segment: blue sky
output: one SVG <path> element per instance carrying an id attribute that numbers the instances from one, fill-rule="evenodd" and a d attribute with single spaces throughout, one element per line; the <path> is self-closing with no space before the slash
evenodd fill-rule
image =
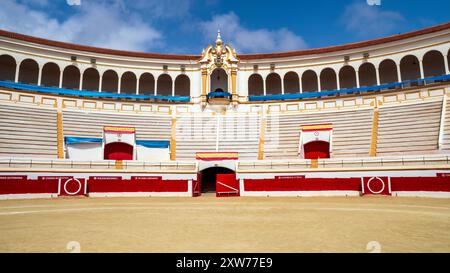
<path id="1" fill-rule="evenodd" d="M 234 46 L 239 53 L 274 52 L 328 46 L 353 42 L 401 33 L 450 21 L 450 0 L 312 0 L 308 1 L 266 0 L 125 0 L 0 0 L 0 28 L 21 33 L 62 41 L 118 49 L 153 52 L 200 54 L 202 49 L 214 41 L 217 29 L 221 29 L 224 41 Z M 380 2 L 381 5 L 369 5 L 367 1 Z"/>

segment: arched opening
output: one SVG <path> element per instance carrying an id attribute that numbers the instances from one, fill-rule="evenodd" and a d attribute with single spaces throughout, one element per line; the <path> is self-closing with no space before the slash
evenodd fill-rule
<path id="1" fill-rule="evenodd" d="M 89 68 L 83 72 L 83 78 L 82 89 L 92 91 L 99 91 L 100 76 L 98 71 L 96 69 L 92 68 Z"/>
<path id="2" fill-rule="evenodd" d="M 107 160 L 133 160 L 133 146 L 127 143 L 119 142 L 113 142 L 105 145 L 104 152 L 104 159 Z"/>
<path id="3" fill-rule="evenodd" d="M 372 86 L 377 85 L 376 73 L 376 69 L 374 65 L 371 63 L 366 63 L 362 64 L 359 68 L 358 77 L 359 75 L 360 85 L 361 87 L 366 86 Z"/>
<path id="4" fill-rule="evenodd" d="M 380 84 L 382 84 L 395 83 L 399 81 L 398 76 L 396 63 L 392 60 L 390 59 L 386 59 L 381 62 L 379 66 Z"/>
<path id="5" fill-rule="evenodd" d="M 158 95 L 171 96 L 172 94 L 172 77 L 167 74 L 163 74 L 158 77 L 157 86 L 157 93 Z"/>
<path id="6" fill-rule="evenodd" d="M 318 88 L 318 80 L 317 75 L 314 71 L 310 70 L 306 71 L 305 71 L 302 76 L 302 86 L 303 92 L 314 92 L 319 91 Z"/>
<path id="7" fill-rule="evenodd" d="M 58 65 L 54 63 L 47 63 L 42 67 L 41 85 L 45 86 L 54 87 L 59 87 L 60 75 L 60 69 Z"/>
<path id="8" fill-rule="evenodd" d="M 126 72 L 122 75 L 121 80 L 121 89 L 120 93 L 129 94 L 136 94 L 137 83 L 137 79 L 134 73 L 130 72 Z"/>
<path id="9" fill-rule="evenodd" d="M 299 77 L 297 73 L 293 72 L 288 72 L 284 77 L 284 93 L 287 94 L 299 93 L 300 92 L 300 88 Z"/>
<path id="10" fill-rule="evenodd" d="M 267 95 L 276 94 L 280 94 L 282 93 L 281 82 L 281 77 L 276 73 L 270 73 L 266 78 L 266 93 Z"/>
<path id="11" fill-rule="evenodd" d="M 304 151 L 304 155 L 305 159 L 329 158 L 330 156 L 329 148 L 330 148 L 329 142 L 323 141 L 313 141 L 303 145 Z"/>
<path id="12" fill-rule="evenodd" d="M 25 59 L 27 60 L 22 61 L 19 68 L 19 82 L 23 83 L 32 84 L 38 84 L 39 67 L 37 62 L 33 60 L 29 59 Z"/>
<path id="13" fill-rule="evenodd" d="M 446 59 L 447 63 L 447 68 L 450 69 L 450 48 L 449 51 L 447 53 L 447 61 Z"/>
<path id="14" fill-rule="evenodd" d="M 420 65 L 419 61 L 417 57 L 412 55 L 408 55 L 403 58 L 402 59 L 400 63 L 400 69 L 402 80 L 403 81 L 419 79 L 421 78 L 420 69 Z"/>
<path id="15" fill-rule="evenodd" d="M 112 92 L 117 93 L 118 91 L 118 76 L 116 72 L 112 70 L 105 71 L 102 77 L 102 91 L 108 92 Z"/>
<path id="16" fill-rule="evenodd" d="M 150 95 L 154 95 L 155 84 L 155 80 L 153 75 L 149 73 L 145 73 L 143 74 L 142 74 L 139 80 L 139 93 L 141 94 Z"/>
<path id="17" fill-rule="evenodd" d="M 1 55 L 0 58 L 0 80 L 16 81 L 15 80 L 16 67 L 17 65 L 15 60 L 12 56 L 6 55 Z"/>
<path id="18" fill-rule="evenodd" d="M 199 181 L 200 179 L 201 189 L 202 193 L 212 192 L 216 192 L 217 174 L 232 174 L 236 173 L 234 171 L 227 168 L 221 167 L 211 167 L 201 171 L 199 175 L 200 176 Z"/>
<path id="19" fill-rule="evenodd" d="M 342 67 L 339 73 L 340 89 L 348 89 L 355 88 L 357 87 L 356 78 L 356 73 L 355 69 L 351 66 L 347 65 L 347 66 Z"/>
<path id="20" fill-rule="evenodd" d="M 177 76 L 175 80 L 175 95 L 178 96 L 190 96 L 190 80 L 188 76 L 183 74 L 178 76 Z"/>
<path id="21" fill-rule="evenodd" d="M 80 87 L 80 70 L 76 67 L 72 65 L 70 65 L 64 69 L 62 86 L 63 88 L 72 89 L 79 89 Z"/>
<path id="22" fill-rule="evenodd" d="M 248 82 L 248 95 L 251 96 L 263 95 L 264 93 L 264 84 L 262 76 L 258 74 L 253 74 L 249 77 Z"/>
<path id="23" fill-rule="evenodd" d="M 211 89 L 210 91 L 216 91 L 221 89 L 223 91 L 228 92 L 228 76 L 225 70 L 221 69 L 222 68 L 218 68 L 214 70 L 210 77 Z"/>
<path id="24" fill-rule="evenodd" d="M 320 78 L 321 86 L 321 90 L 328 90 L 326 91 L 336 90 L 337 88 L 337 81 L 336 72 L 331 68 L 326 68 L 321 71 Z"/>
<path id="25" fill-rule="evenodd" d="M 445 62 L 444 57 L 441 52 L 435 50 L 427 52 L 424 56 L 423 59 L 424 76 L 426 77 L 430 77 L 444 75 L 446 74 L 445 69 Z"/>

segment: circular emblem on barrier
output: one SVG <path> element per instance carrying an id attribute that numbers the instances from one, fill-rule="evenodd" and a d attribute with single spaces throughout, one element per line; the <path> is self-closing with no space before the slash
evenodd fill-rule
<path id="1" fill-rule="evenodd" d="M 315 136 L 319 136 L 319 132 L 317 131 L 315 132 L 314 133 Z"/>
<path id="2" fill-rule="evenodd" d="M 377 177 L 373 177 L 369 179 L 367 183 L 367 187 L 369 191 L 373 194 L 379 194 L 384 191 L 385 187 L 385 183 L 384 182 L 381 178 Z M 382 185 L 381 190 L 377 191 L 373 191 L 371 187 L 370 188 L 370 183 L 375 179 L 381 182 Z"/>
<path id="3" fill-rule="evenodd" d="M 64 190 L 66 194 L 70 195 L 74 195 L 79 193 L 82 187 L 82 186 L 81 182 L 77 179 L 75 178 L 71 178 L 67 180 L 66 180 L 64 184 Z M 74 181 L 78 183 L 78 189 L 76 190 L 77 191 L 71 192 L 67 190 L 67 184 L 72 181 Z"/>

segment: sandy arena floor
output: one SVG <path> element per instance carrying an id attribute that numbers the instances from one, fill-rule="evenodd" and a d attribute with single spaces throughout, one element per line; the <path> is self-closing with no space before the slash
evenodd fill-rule
<path id="1" fill-rule="evenodd" d="M 68 242 L 75 241 L 79 243 L 81 252 L 370 252 L 367 248 L 369 242 L 382 252 L 450 252 L 450 199 L 374 197 L 282 198 L 217 198 L 209 196 L 194 198 L 79 198 L 44 200 L 14 200 L 0 201 L 0 252 L 68 252 Z"/>

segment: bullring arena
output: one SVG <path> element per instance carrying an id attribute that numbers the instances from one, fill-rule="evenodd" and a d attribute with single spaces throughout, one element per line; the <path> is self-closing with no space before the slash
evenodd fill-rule
<path id="1" fill-rule="evenodd" d="M 199 56 L 121 51 L 59 42 L 0 30 L 0 252 L 428 252 L 450 252 L 450 22 L 412 32 L 350 44 L 297 51 L 259 54 L 239 54 L 218 32 L 216 41 L 204 49 Z"/>

